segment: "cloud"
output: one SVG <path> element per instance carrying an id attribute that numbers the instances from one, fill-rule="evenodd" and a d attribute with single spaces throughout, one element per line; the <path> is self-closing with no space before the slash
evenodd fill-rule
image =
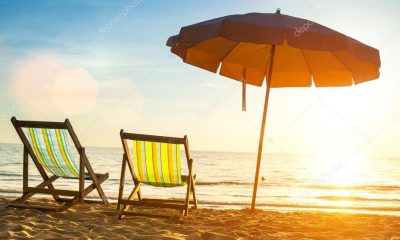
<path id="1" fill-rule="evenodd" d="M 63 56 L 51 53 L 41 53 L 39 54 L 33 54 L 23 58 L 15 63 L 12 78 L 11 88 L 13 97 L 22 107 L 43 113 L 52 114 L 62 113 L 68 116 L 79 114 L 91 111 L 95 103 L 99 87 L 96 81 L 85 68 L 75 68 L 68 66 L 67 61 Z"/>

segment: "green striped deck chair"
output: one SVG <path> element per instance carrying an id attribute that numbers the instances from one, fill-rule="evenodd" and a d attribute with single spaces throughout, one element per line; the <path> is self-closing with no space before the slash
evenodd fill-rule
<path id="1" fill-rule="evenodd" d="M 85 148 L 82 147 L 68 119 L 62 122 L 19 121 L 14 116 L 11 120 L 24 146 L 23 163 L 23 193 L 22 197 L 13 202 L 8 204 L 9 207 L 32 208 L 36 208 L 46 210 L 62 211 L 70 207 L 77 202 L 93 202 L 84 199 L 89 193 L 96 189 L 100 196 L 102 203 L 108 203 L 105 195 L 100 185 L 109 177 L 108 173 L 102 174 L 95 174 L 89 162 L 85 153 Z M 37 205 L 32 205 L 24 203 L 36 193 L 45 194 L 51 194 L 56 201 L 62 203 L 61 206 L 53 207 Z M 30 156 L 43 179 L 43 182 L 35 187 L 28 186 L 28 161 Z M 61 179 L 79 179 L 79 191 L 55 189 L 53 185 L 54 180 Z M 93 183 L 85 188 L 85 180 L 91 181 Z M 59 196 L 68 196 L 63 198 Z M 75 154 L 73 151 L 75 147 Z"/>
<path id="2" fill-rule="evenodd" d="M 188 215 L 189 207 L 192 203 L 197 209 L 197 203 L 195 191 L 195 176 L 192 169 L 193 161 L 190 156 L 187 136 L 179 138 L 157 136 L 128 133 L 121 130 L 120 134 L 123 146 L 124 152 L 122 163 L 120 185 L 118 200 L 118 210 L 120 219 L 125 215 L 149 215 L 135 211 L 128 211 L 130 206 L 160 207 L 178 209 L 186 216 Z M 142 197 L 141 188 L 142 185 L 148 185 L 153 187 L 164 188 L 187 186 L 187 191 L 185 199 L 180 200 L 158 199 L 147 199 Z M 128 166 L 130 172 L 135 186 L 128 197 L 124 198 L 123 194 L 124 190 L 126 166 Z M 188 172 L 186 176 L 182 174 L 181 150 L 184 151 L 184 158 L 186 158 Z M 155 217 L 168 217 L 163 215 L 150 215 Z M 190 200 L 190 196 L 193 196 L 193 200 Z M 134 199 L 137 195 L 137 200 Z"/>

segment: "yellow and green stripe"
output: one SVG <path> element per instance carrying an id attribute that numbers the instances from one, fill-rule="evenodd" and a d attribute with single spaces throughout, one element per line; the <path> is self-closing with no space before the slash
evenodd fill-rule
<path id="1" fill-rule="evenodd" d="M 28 134 L 30 137 L 30 142 L 35 152 L 36 156 L 37 157 L 39 161 L 46 170 L 51 173 L 55 174 L 48 166 L 48 165 L 45 160 L 43 155 L 39 147 L 39 144 L 36 135 L 35 131 L 33 128 L 29 128 L 31 129 L 28 129 Z"/>
<path id="2" fill-rule="evenodd" d="M 63 169 L 61 167 L 58 161 L 58 158 L 57 160 L 53 151 L 52 144 L 50 141 L 49 132 L 48 134 L 48 129 L 42 129 L 43 136 L 47 151 L 52 162 L 53 162 L 53 167 L 54 165 L 59 172 L 60 172 L 61 176 L 67 176 L 67 175 Z"/>
<path id="3" fill-rule="evenodd" d="M 60 129 L 56 129 L 55 133 L 56 135 L 57 141 L 62 158 L 68 169 L 71 174 L 77 177 L 79 174 L 77 170 L 78 169 L 75 169 L 67 155 L 68 154 L 64 143 L 63 141 L 63 137 L 61 135 L 61 131 Z"/>
<path id="4" fill-rule="evenodd" d="M 75 160 L 70 152 L 69 143 L 66 139 L 67 139 L 65 131 L 60 129 L 29 128 L 28 128 L 26 132 L 29 141 L 41 165 L 50 173 L 63 177 L 77 177 L 79 174 L 79 169 Z"/>
<path id="5" fill-rule="evenodd" d="M 161 187 L 167 187 L 182 186 L 181 169 L 180 148 L 180 144 L 174 144 L 145 141 L 133 140 L 131 144 L 127 144 L 128 146 L 132 146 L 132 151 L 130 150 L 127 152 L 132 153 L 134 161 L 134 172 L 136 177 L 140 182 L 154 186 Z"/>
<path id="6" fill-rule="evenodd" d="M 158 156 L 157 143 L 153 142 L 151 143 L 152 149 L 152 151 L 153 169 L 155 181 L 157 185 L 158 186 L 162 186 L 162 185 L 159 174 L 159 167 Z"/>
<path id="7" fill-rule="evenodd" d="M 142 182 L 144 182 L 146 181 L 143 169 L 142 149 L 142 142 L 140 141 L 133 141 L 136 142 L 136 162 L 137 170 L 139 174 L 138 176 Z"/>

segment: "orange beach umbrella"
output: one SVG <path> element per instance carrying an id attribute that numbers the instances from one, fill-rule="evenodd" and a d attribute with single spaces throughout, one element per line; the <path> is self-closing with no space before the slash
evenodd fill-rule
<path id="1" fill-rule="evenodd" d="M 240 15 L 231 15 L 183 27 L 178 35 L 170 37 L 167 42 L 172 52 L 182 58 L 184 62 L 241 82 L 243 86 L 243 111 L 246 107 L 245 100 L 246 84 L 261 86 L 266 79 L 266 94 L 262 118 L 252 202 L 252 210 L 255 205 L 261 158 L 268 101 L 270 88 L 279 87 L 309 87 L 313 84 L 317 87 L 328 87 L 349 86 L 378 78 L 380 65 L 379 51 L 343 34 L 311 21 L 281 14 L 279 8 L 274 14 L 266 13 L 251 13 Z"/>

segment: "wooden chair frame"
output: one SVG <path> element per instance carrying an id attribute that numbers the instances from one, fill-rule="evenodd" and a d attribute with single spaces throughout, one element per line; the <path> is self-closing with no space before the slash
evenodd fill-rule
<path id="1" fill-rule="evenodd" d="M 122 219 L 126 215 L 143 216 L 169 218 L 169 216 L 154 214 L 150 214 L 128 211 L 130 206 L 141 206 L 157 208 L 170 208 L 180 210 L 184 216 L 188 216 L 189 210 L 189 205 L 193 204 L 195 209 L 198 208 L 195 190 L 195 176 L 192 168 L 193 164 L 193 160 L 190 156 L 188 140 L 186 135 L 182 138 L 147 135 L 127 133 L 122 129 L 120 135 L 124 151 L 122 162 L 120 184 L 118 199 L 117 209 L 119 212 L 119 219 Z M 142 184 L 136 176 L 134 172 L 133 161 L 130 157 L 128 147 L 125 140 L 129 140 L 150 141 L 163 143 L 180 144 L 184 145 L 188 168 L 187 190 L 185 200 L 154 199 L 149 199 L 143 198 L 141 190 Z M 125 180 L 126 165 L 128 167 L 133 181 L 135 185 L 132 191 L 126 199 L 124 199 L 123 195 Z M 138 198 L 138 201 L 134 201 L 136 194 Z M 190 195 L 193 195 L 193 200 L 190 200 Z"/>
<path id="2" fill-rule="evenodd" d="M 23 195 L 14 201 L 15 202 L 8 203 L 7 207 L 26 208 L 30 208 L 53 211 L 63 211 L 69 208 L 78 202 L 97 202 L 84 199 L 89 193 L 96 189 L 101 199 L 101 203 L 108 204 L 107 199 L 100 185 L 109 177 L 109 173 L 101 174 L 95 174 L 91 166 L 85 153 L 85 149 L 80 143 L 77 136 L 74 131 L 71 124 L 67 118 L 64 122 L 27 121 L 20 121 L 13 117 L 12 117 L 11 121 L 24 146 L 23 155 Z M 47 174 L 44 168 L 39 161 L 30 144 L 22 128 L 33 128 L 60 129 L 67 129 L 78 152 L 80 157 L 79 163 L 80 167 L 79 178 L 79 190 L 77 191 L 55 189 L 52 183 L 61 177 L 54 175 L 50 177 Z M 65 203 L 60 207 L 53 207 L 38 205 L 26 204 L 26 201 L 31 197 L 37 193 L 42 194 L 51 194 L 56 202 Z M 28 165 L 29 155 L 44 181 L 35 187 L 29 187 L 28 182 Z M 92 181 L 92 184 L 85 188 L 85 169 L 86 169 Z M 62 198 L 60 196 L 69 196 L 73 198 Z"/>

